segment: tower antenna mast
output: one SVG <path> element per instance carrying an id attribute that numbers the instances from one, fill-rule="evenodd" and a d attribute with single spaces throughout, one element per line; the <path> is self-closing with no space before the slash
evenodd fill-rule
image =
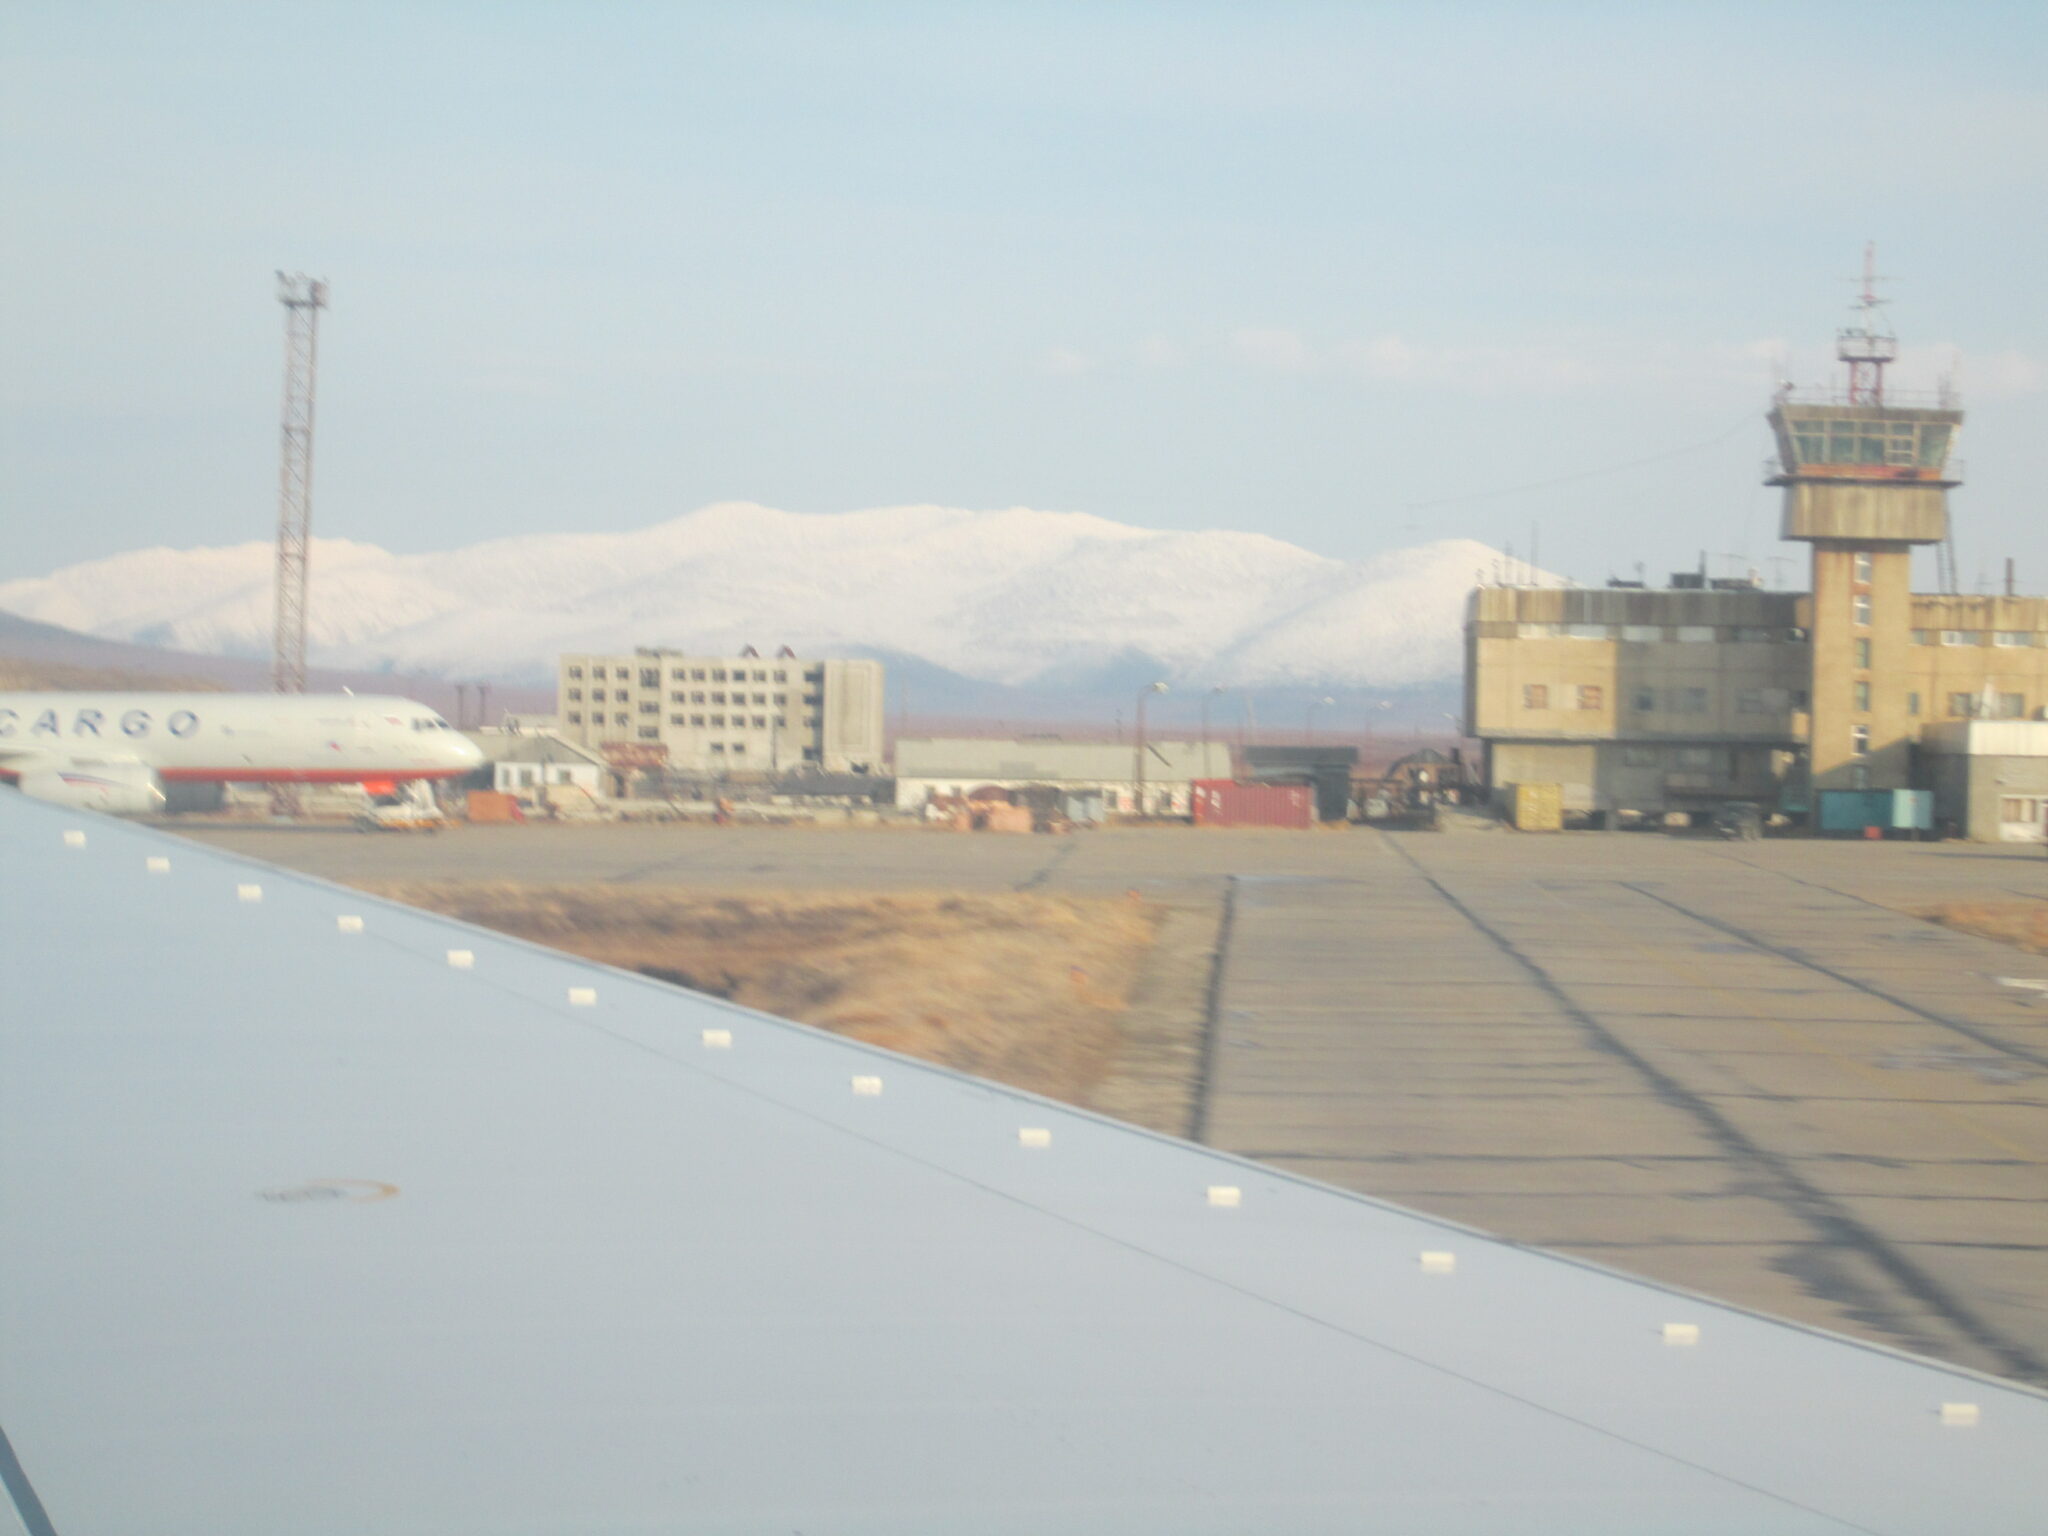
<path id="1" fill-rule="evenodd" d="M 1897 340 L 1879 312 L 1886 301 L 1877 296 L 1876 247 L 1872 240 L 1866 243 L 1860 292 L 1856 306 L 1857 322 L 1837 333 L 1837 358 L 1848 366 L 1848 404 L 1884 406 L 1884 368 L 1897 357 Z"/>
<path id="2" fill-rule="evenodd" d="M 306 690 L 307 594 L 311 511 L 318 316 L 327 303 L 326 281 L 278 272 L 278 297 L 285 310 L 285 372 L 282 405 L 272 684 L 279 693 L 302 693 Z"/>

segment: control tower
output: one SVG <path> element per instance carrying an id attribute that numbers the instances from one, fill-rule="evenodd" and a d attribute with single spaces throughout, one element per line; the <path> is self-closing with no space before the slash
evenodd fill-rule
<path id="1" fill-rule="evenodd" d="M 1884 369 L 1896 357 L 1897 341 L 1879 315 L 1873 248 L 1867 248 L 1856 322 L 1837 334 L 1837 355 L 1847 371 L 1845 391 L 1780 391 L 1768 416 L 1779 447 L 1767 483 L 1785 488 L 1780 536 L 1812 545 L 1810 782 L 1813 789 L 1907 788 L 1913 723 L 1907 689 L 1911 619 L 1910 558 L 1912 545 L 1942 543 L 1948 535 L 1947 491 L 1960 482 L 1950 471 L 1950 455 L 1964 415 L 1947 389 L 1921 400 L 1887 392 Z"/>

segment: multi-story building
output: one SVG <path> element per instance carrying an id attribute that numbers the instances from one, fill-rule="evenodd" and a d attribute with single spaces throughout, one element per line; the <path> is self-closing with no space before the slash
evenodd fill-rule
<path id="1" fill-rule="evenodd" d="M 1911 548 L 1948 540 L 1947 492 L 1961 477 L 1951 453 L 1964 415 L 1948 395 L 1910 404 L 1884 391 L 1883 369 L 1896 343 L 1875 325 L 1867 291 L 1864 323 L 1839 338 L 1850 386 L 1843 394 L 1779 394 L 1768 416 L 1780 448 L 1767 482 L 1784 490 L 1781 536 L 1811 547 L 1810 591 L 1767 592 L 1748 582 L 1675 577 L 1672 590 L 1485 587 L 1472 593 L 1467 613 L 1466 730 L 1484 742 L 1489 783 L 1558 782 L 1568 809 L 1599 815 L 1705 810 L 1725 799 L 1760 800 L 1803 810 L 1816 790 L 1935 787 L 1922 736 L 1929 726 L 1966 719 L 2048 719 L 2048 598 L 1911 592 Z M 1957 735 L 1944 731 L 1925 745 L 1953 757 Z"/>
<path id="2" fill-rule="evenodd" d="M 882 663 L 868 659 L 801 659 L 786 647 L 768 659 L 750 647 L 737 657 L 709 657 L 659 648 L 640 648 L 629 654 L 564 654 L 559 661 L 557 711 L 561 735 L 617 761 L 699 774 L 782 772 L 809 767 L 822 772 L 880 772 L 884 761 L 884 676 Z"/>

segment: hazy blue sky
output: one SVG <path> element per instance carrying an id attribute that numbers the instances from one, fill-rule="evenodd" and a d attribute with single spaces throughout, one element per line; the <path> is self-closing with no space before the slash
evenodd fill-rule
<path id="1" fill-rule="evenodd" d="M 274 516 L 279 266 L 327 276 L 316 527 L 410 551 L 517 532 L 635 527 L 722 498 L 821 512 L 900 502 L 1079 509 L 1156 528 L 1252 528 L 1348 558 L 1445 533 L 1525 545 L 1540 520 L 1545 564 L 1584 579 L 1716 553 L 1775 554 L 1775 500 L 1757 484 L 1774 356 L 1817 376 L 1867 237 L 1877 237 L 1914 379 L 1961 351 L 1970 485 L 1956 499 L 1965 577 L 2012 553 L 2030 590 L 2048 590 L 2048 9 L 2036 4 L 741 5 L 0 4 L 0 398 L 5 577 L 132 547 L 266 539 Z M 1706 443 L 1669 461 L 1519 495 L 1474 495 Z"/>

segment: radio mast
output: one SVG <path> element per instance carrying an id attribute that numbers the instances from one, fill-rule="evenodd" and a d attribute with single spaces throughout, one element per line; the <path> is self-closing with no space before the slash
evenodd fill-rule
<path id="1" fill-rule="evenodd" d="M 280 693 L 303 693 L 306 687 L 307 589 L 312 486 L 318 315 L 327 304 L 327 283 L 298 274 L 277 273 L 278 297 L 285 310 L 285 371 L 281 419 L 281 450 L 274 617 L 273 688 Z"/>

